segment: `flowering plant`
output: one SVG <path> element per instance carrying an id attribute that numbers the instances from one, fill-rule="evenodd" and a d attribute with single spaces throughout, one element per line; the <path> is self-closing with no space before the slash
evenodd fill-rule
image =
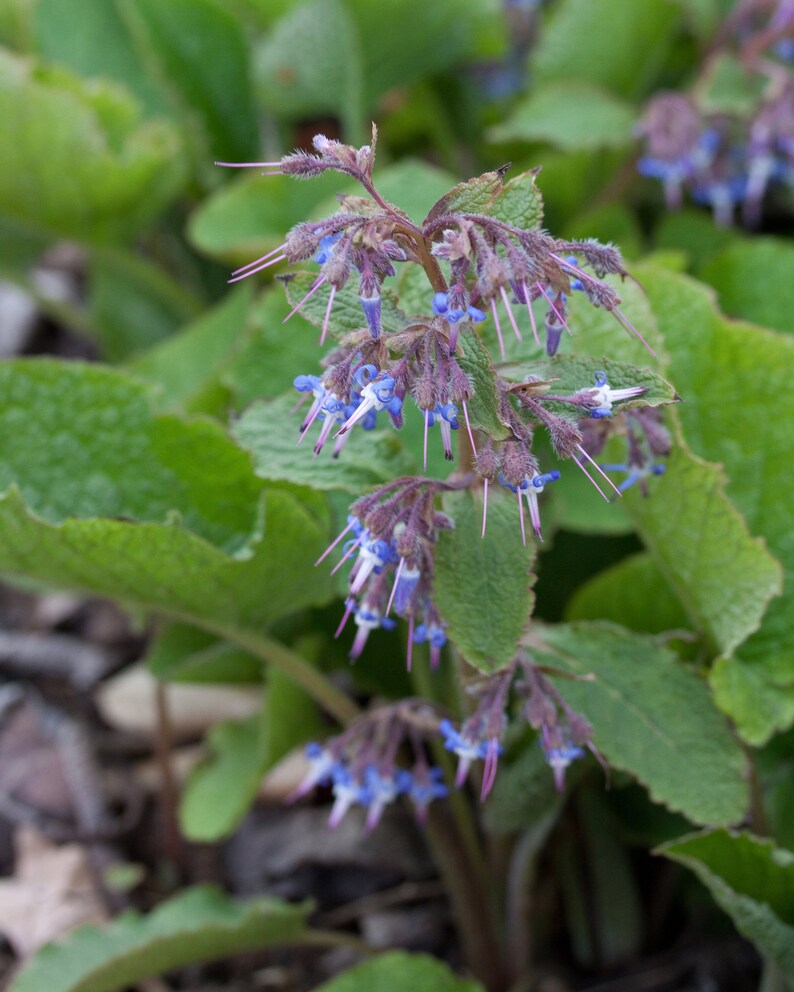
<path id="1" fill-rule="evenodd" d="M 0 233 L 0 325 L 10 358 L 0 365 L 0 570 L 16 588 L 2 592 L 2 675 L 23 673 L 0 704 L 0 824 L 20 841 L 16 876 L 0 884 L 0 926 L 21 961 L 11 992 L 113 992 L 164 972 L 166 984 L 313 988 L 524 992 L 549 982 L 706 985 L 779 989 L 792 976 L 791 809 L 794 697 L 790 516 L 792 391 L 791 88 L 792 3 L 783 0 L 547 0 L 277 0 L 84 0 L 77 20 L 60 0 L 15 0 L 0 10 Z M 104 922 L 59 937 L 33 955 L 39 928 L 6 908 L 22 891 L 31 914 L 49 913 L 24 863 L 29 826 L 45 832 L 57 863 L 83 858 L 93 902 L 60 885 L 57 906 Z M 713 945 L 727 912 L 742 934 Z M 101 599 L 121 605 L 110 640 Z M 254 952 L 238 965 L 195 962 Z M 210 871 L 228 892 L 200 885 Z"/>

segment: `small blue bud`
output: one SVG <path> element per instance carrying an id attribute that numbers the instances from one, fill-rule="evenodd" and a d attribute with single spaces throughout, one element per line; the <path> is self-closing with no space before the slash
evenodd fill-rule
<path id="1" fill-rule="evenodd" d="M 448 308 L 447 299 L 447 294 L 443 292 L 438 292 L 433 296 L 432 307 L 434 314 L 439 315 L 445 314 Z"/>

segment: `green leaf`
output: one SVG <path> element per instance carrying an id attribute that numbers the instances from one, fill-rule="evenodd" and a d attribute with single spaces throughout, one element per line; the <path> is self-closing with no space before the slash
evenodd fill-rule
<path id="1" fill-rule="evenodd" d="M 130 371 L 158 385 L 162 391 L 161 407 L 167 410 L 183 409 L 197 410 L 206 391 L 231 361 L 245 334 L 247 316 L 252 297 L 252 287 L 247 283 L 228 294 L 223 301 L 173 336 L 133 359 L 128 365 Z"/>
<path id="2" fill-rule="evenodd" d="M 36 49 L 44 58 L 61 63 L 80 75 L 90 77 L 103 77 L 114 80 L 127 87 L 141 103 L 148 114 L 163 114 L 166 110 L 166 101 L 141 63 L 119 11 L 117 0 L 79 0 L 67 5 L 57 0 L 37 0 L 34 8 Z M 101 44 L 95 43 L 98 38 L 103 39 Z"/>
<path id="3" fill-rule="evenodd" d="M 761 954 L 778 965 L 789 978 L 794 978 L 794 853 L 775 847 L 772 842 L 749 834 L 721 830 L 688 836 L 660 847 L 657 852 L 684 865 L 694 872 L 709 890 L 717 903 L 732 919 L 738 930 L 755 944 Z"/>
<path id="4" fill-rule="evenodd" d="M 496 372 L 489 353 L 476 331 L 462 335 L 459 339 L 459 347 L 463 354 L 456 356 L 460 366 L 469 377 L 473 390 L 473 395 L 467 403 L 468 414 L 472 429 L 479 429 L 495 440 L 502 440 L 510 437 L 510 431 L 500 416 L 500 398 L 496 383 Z"/>
<path id="5" fill-rule="evenodd" d="M 391 480 L 399 475 L 409 473 L 415 468 L 413 460 L 406 455 L 392 427 L 370 432 L 356 426 L 351 432 L 350 437 L 338 458 L 333 458 L 330 449 L 334 442 L 330 439 L 324 451 L 314 459 L 312 455 L 312 448 L 320 428 L 319 420 L 299 447 L 298 445 L 300 418 L 292 413 L 296 400 L 294 394 L 275 400 L 256 403 L 249 407 L 233 428 L 234 435 L 240 444 L 252 453 L 256 472 L 261 478 L 307 485 L 319 490 L 340 490 L 357 496 L 365 489 Z"/>
<path id="6" fill-rule="evenodd" d="M 450 213 L 488 213 L 503 187 L 503 174 L 498 171 L 491 171 L 456 185 L 437 201 L 430 209 L 423 223 L 426 225 Z"/>
<path id="7" fill-rule="evenodd" d="M 520 228 L 531 229 L 540 228 L 543 218 L 543 197 L 537 185 L 538 169 L 532 169 L 518 174 L 505 183 L 491 204 L 484 212 L 497 219 Z"/>
<path id="8" fill-rule="evenodd" d="M 448 634 L 468 662 L 484 672 L 499 671 L 515 657 L 520 637 L 529 621 L 534 601 L 531 589 L 534 579 L 531 572 L 536 549 L 530 535 L 526 547 L 521 544 L 518 506 L 501 493 L 492 491 L 489 496 L 486 536 L 482 539 L 482 506 L 470 492 L 449 493 L 443 498 L 444 511 L 454 520 L 455 528 L 441 533 L 436 550 L 434 587 L 436 604 L 448 628 Z"/>
<path id="9" fill-rule="evenodd" d="M 674 6 L 665 0 L 644 0 L 643 4 L 630 0 L 603 0 L 597 4 L 584 0 L 562 0 L 553 9 L 534 50 L 531 65 L 538 82 L 581 80 L 596 84 L 621 95 L 635 97 L 647 91 L 670 48 L 679 16 Z"/>
<path id="10" fill-rule="evenodd" d="M 504 376 L 514 382 L 521 382 L 531 376 L 550 382 L 549 392 L 554 395 L 570 395 L 582 389 L 595 388 L 594 376 L 599 371 L 605 371 L 610 387 L 620 389 L 638 386 L 644 387 L 646 392 L 635 398 L 621 401 L 615 412 L 646 406 L 656 406 L 673 402 L 679 398 L 672 385 L 656 372 L 627 363 L 606 358 L 594 358 L 587 355 L 572 355 L 560 354 L 551 359 L 544 358 L 510 365 L 501 370 Z M 561 403 L 560 412 L 572 409 Z"/>
<path id="11" fill-rule="evenodd" d="M 92 255 L 88 274 L 89 288 L 88 312 L 97 328 L 97 338 L 104 357 L 111 361 L 120 361 L 169 337 L 182 325 L 198 316 L 198 302 L 167 277 L 161 268 L 127 253 L 105 250 Z"/>
<path id="12" fill-rule="evenodd" d="M 666 464 L 666 473 L 660 478 L 647 499 L 635 488 L 625 494 L 623 501 L 626 510 L 635 522 L 643 541 L 669 585 L 674 590 L 695 627 L 703 633 L 716 651 L 729 655 L 760 626 L 770 600 L 781 592 L 781 572 L 778 564 L 769 554 L 763 541 L 752 537 L 743 518 L 726 496 L 726 479 L 721 467 L 706 462 L 689 452 L 680 438 Z"/>
<path id="13" fill-rule="evenodd" d="M 7 402 L 0 416 L 0 487 L 12 486 L 0 500 L 0 569 L 56 585 L 100 594 L 223 634 L 227 629 L 255 629 L 288 612 L 328 600 L 330 580 L 310 566 L 327 542 L 329 523 L 324 498 L 284 486 L 263 491 L 247 457 L 214 422 L 151 414 L 144 385 L 103 367 L 40 361 L 19 361 L 0 367 L 0 384 Z"/>
<path id="14" fill-rule="evenodd" d="M 254 798 L 263 775 L 267 769 L 266 756 L 261 752 L 262 716 L 258 715 L 241 721 L 224 721 L 212 728 L 206 739 L 213 756 L 193 769 L 185 785 L 180 802 L 179 819 L 182 832 L 191 841 L 203 843 L 215 842 L 230 834 L 240 822 Z"/>
<path id="15" fill-rule="evenodd" d="M 17 975 L 8 992 L 114 992 L 150 977 L 196 962 L 211 960 L 250 950 L 256 950 L 297 940 L 306 932 L 305 925 L 310 907 L 306 904 L 290 904 L 274 898 L 261 897 L 246 903 L 233 901 L 213 886 L 202 886 L 186 890 L 145 916 L 129 910 L 104 927 L 84 926 L 71 933 L 59 943 L 47 945 L 33 957 Z"/>
<path id="16" fill-rule="evenodd" d="M 705 74 L 698 82 L 695 94 L 697 104 L 703 114 L 727 114 L 742 117 L 751 113 L 755 110 L 769 83 L 768 77 L 762 72 L 749 69 L 743 62 L 729 54 L 722 53 L 712 60 Z"/>
<path id="17" fill-rule="evenodd" d="M 146 665 L 156 678 L 170 682 L 217 683 L 260 683 L 263 677 L 262 662 L 249 653 L 206 632 L 185 624 L 171 623 L 157 633 L 146 654 Z"/>
<path id="18" fill-rule="evenodd" d="M 794 722 L 794 630 L 790 622 L 794 592 L 794 548 L 791 541 L 791 524 L 785 494 L 794 488 L 794 461 L 787 455 L 791 444 L 789 425 L 794 419 L 794 397 L 790 388 L 794 367 L 794 338 L 725 319 L 715 307 L 711 291 L 684 276 L 647 268 L 640 275 L 659 318 L 670 357 L 669 375 L 684 398 L 696 398 L 696 403 L 683 402 L 678 412 L 688 441 L 700 455 L 723 464 L 728 477 L 727 493 L 746 518 L 751 530 L 764 536 L 770 551 L 778 557 L 785 568 L 784 596 L 771 604 L 760 630 L 744 645 L 735 660 L 717 662 L 711 676 L 719 704 L 734 720 L 749 743 L 762 743 L 777 728 L 784 728 Z M 730 551 L 730 559 L 723 557 L 733 581 L 737 568 Z"/>
<path id="19" fill-rule="evenodd" d="M 566 619 L 571 621 L 603 619 L 617 623 L 637 632 L 660 633 L 664 631 L 685 629 L 690 625 L 682 604 L 667 584 L 656 563 L 649 553 L 643 552 L 631 556 L 601 572 L 578 589 L 567 606 Z"/>
<path id="20" fill-rule="evenodd" d="M 33 513 L 52 523 L 68 517 L 111 517 L 164 522 L 175 515 L 192 531 L 231 553 L 244 554 L 257 531 L 261 485 L 254 477 L 247 456 L 236 448 L 218 425 L 207 420 L 184 421 L 172 416 L 154 416 L 146 385 L 102 366 L 44 360 L 7 362 L 0 369 L 0 386 L 5 402 L 0 417 L 3 441 L 0 451 L 0 489 L 16 483 Z"/>
<path id="21" fill-rule="evenodd" d="M 375 5 L 369 0 L 347 0 L 346 4 L 357 26 L 358 36 L 366 42 L 361 48 L 365 110 L 374 107 L 382 96 L 394 87 L 405 88 L 417 80 L 441 73 L 480 52 L 482 37 L 499 31 L 499 10 L 494 0 L 481 0 L 476 5 L 464 0 L 435 0 L 431 5 L 422 0 L 383 0 Z M 410 54 L 406 53 L 405 38 L 410 38 Z"/>
<path id="22" fill-rule="evenodd" d="M 575 81 L 559 81 L 535 89 L 520 101 L 506 120 L 492 128 L 489 134 L 490 140 L 499 142 L 514 141 L 543 142 L 567 151 L 626 147 L 632 140 L 631 129 L 637 118 L 636 108 L 591 84 Z"/>
<path id="23" fill-rule="evenodd" d="M 581 623 L 544 628 L 542 638 L 553 654 L 533 652 L 535 658 L 581 678 L 596 676 L 592 681 L 557 680 L 556 685 L 568 704 L 592 723 L 594 743 L 610 764 L 637 777 L 647 788 L 653 800 L 685 814 L 692 822 L 708 825 L 728 825 L 743 819 L 749 800 L 744 757 L 724 718 L 715 708 L 705 683 L 676 660 L 674 654 L 653 640 L 610 625 Z"/>
<path id="24" fill-rule="evenodd" d="M 226 160 L 247 160 L 257 149 L 257 122 L 249 83 L 248 46 L 241 25 L 222 5 L 214 0 L 171 0 L 166 4 L 153 0 L 120 0 L 122 11 L 138 45 L 143 60 L 182 119 L 187 115 L 185 130 L 196 141 L 196 124 L 203 132 L 206 142 L 199 142 L 199 155 L 210 153 Z"/>
<path id="25" fill-rule="evenodd" d="M 780 331 L 794 333 L 794 283 L 790 278 L 794 261 L 794 245 L 781 239 L 755 237 L 735 241 L 697 270 L 698 275 L 717 290 L 721 308 L 731 316 L 743 318 Z"/>
<path id="26" fill-rule="evenodd" d="M 398 950 L 379 955 L 375 960 L 362 963 L 318 987 L 314 992 L 484 992 L 479 982 L 458 978 L 445 964 L 427 955 L 412 955 Z"/>
<path id="27" fill-rule="evenodd" d="M 180 191 L 187 177 L 178 135 L 172 126 L 162 121 L 138 122 L 138 107 L 126 93 L 111 83 L 82 81 L 65 70 L 42 67 L 0 52 L 0 116 L 5 124 L 0 159 L 0 209 L 14 219 L 29 222 L 52 233 L 88 241 L 102 241 L 130 235 L 157 215 Z"/>
<path id="28" fill-rule="evenodd" d="M 362 98 L 363 46 L 356 25 L 346 5 L 339 0 L 309 0 L 294 5 L 273 27 L 257 50 L 255 58 L 255 77 L 259 96 L 266 107 L 279 116 L 294 118 L 327 114 L 336 115 L 344 123 L 348 140 L 356 141 L 363 117 Z"/>

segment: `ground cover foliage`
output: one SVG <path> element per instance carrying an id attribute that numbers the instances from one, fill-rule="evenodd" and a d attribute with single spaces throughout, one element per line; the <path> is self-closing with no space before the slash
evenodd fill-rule
<path id="1" fill-rule="evenodd" d="M 0 599 L 0 923 L 10 992 L 112 992 L 117 989 L 475 990 L 613 989 L 794 989 L 794 653 L 791 540 L 794 209 L 794 14 L 785 0 L 481 0 L 169 0 L 8 0 L 0 9 L 0 571 L 7 583 Z"/>

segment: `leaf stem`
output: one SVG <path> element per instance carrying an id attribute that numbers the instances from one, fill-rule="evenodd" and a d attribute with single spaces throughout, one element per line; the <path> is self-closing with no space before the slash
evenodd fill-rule
<path id="1" fill-rule="evenodd" d="M 344 726 L 360 714 L 359 707 L 323 673 L 282 643 L 263 634 L 227 626 L 210 618 L 205 618 L 190 614 L 178 618 L 225 639 L 243 648 L 264 662 L 277 668 L 303 689 L 325 710 Z"/>

